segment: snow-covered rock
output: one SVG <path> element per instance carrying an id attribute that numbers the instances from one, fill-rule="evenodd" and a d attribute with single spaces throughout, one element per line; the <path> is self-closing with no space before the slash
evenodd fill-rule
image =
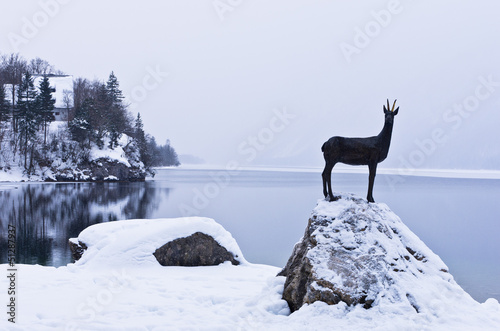
<path id="1" fill-rule="evenodd" d="M 454 280 L 443 261 L 435 254 L 383 203 L 369 203 L 364 199 L 348 194 L 342 194 L 340 199 L 332 203 L 321 199 L 312 213 L 303 238 L 294 248 L 293 253 L 286 266 L 278 275 L 287 276 L 283 296 L 293 312 L 306 304 L 322 301 L 332 305 L 342 302 L 348 305 L 362 304 L 365 308 L 380 309 L 391 311 L 397 310 L 402 314 L 421 313 L 435 315 L 442 310 L 456 305 L 469 306 L 478 304 Z"/>
<path id="2" fill-rule="evenodd" d="M 200 217 L 142 220 L 132 220 L 118 221 L 93 225 L 82 231 L 77 238 L 71 238 L 70 242 L 73 252 L 77 252 L 80 257 L 75 264 L 92 267 L 96 266 L 117 267 L 133 266 L 135 267 L 159 265 L 158 256 L 165 257 L 167 249 L 166 244 L 172 242 L 177 245 L 182 238 L 188 238 L 197 233 L 202 233 L 212 238 L 220 246 L 234 258 L 226 259 L 234 264 L 247 263 L 243 256 L 239 247 L 230 233 L 212 219 Z M 195 247 L 194 252 L 200 252 L 200 247 Z M 208 243 L 205 249 L 209 250 Z M 217 249 L 216 254 L 221 252 Z"/>

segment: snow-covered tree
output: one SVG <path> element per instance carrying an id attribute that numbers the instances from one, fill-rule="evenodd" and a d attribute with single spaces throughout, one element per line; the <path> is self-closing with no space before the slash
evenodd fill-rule
<path id="1" fill-rule="evenodd" d="M 106 84 L 106 88 L 114 106 L 122 106 L 123 94 L 119 87 L 119 83 L 117 77 L 115 76 L 113 70 L 110 75 Z"/>
<path id="2" fill-rule="evenodd" d="M 114 74 L 112 71 L 106 84 L 106 88 L 110 104 L 109 108 L 106 113 L 107 121 L 107 129 L 110 135 L 110 143 L 109 147 L 112 149 L 118 144 L 118 140 L 123 132 L 126 131 L 129 125 L 126 110 L 126 108 L 123 104 L 123 94 L 119 87 L 119 83 L 118 80 Z"/>
<path id="3" fill-rule="evenodd" d="M 135 121 L 134 133 L 134 137 L 137 145 L 140 152 L 140 158 L 144 165 L 149 166 L 151 163 L 151 154 L 149 150 L 143 125 L 143 123 L 139 112 Z"/>
<path id="4" fill-rule="evenodd" d="M 72 135 L 73 140 L 80 142 L 82 146 L 86 143 L 89 147 L 93 134 L 93 129 L 90 118 L 91 113 L 95 112 L 95 106 L 93 100 L 87 97 L 82 103 L 76 110 L 74 119 L 70 123 L 70 131 Z"/>
<path id="5" fill-rule="evenodd" d="M 34 145 L 36 138 L 36 133 L 38 129 L 41 117 L 36 100 L 38 94 L 34 86 L 33 76 L 27 71 L 24 75 L 18 91 L 18 100 L 16 105 L 18 122 L 19 138 L 24 156 L 24 164 L 27 174 L 30 175 L 32 170 L 33 163 Z M 27 160 L 29 151 L 31 155 L 30 163 L 28 164 Z"/>
<path id="6" fill-rule="evenodd" d="M 36 99 L 36 106 L 38 107 L 40 116 L 39 118 L 43 127 L 44 131 L 44 144 L 46 144 L 47 138 L 47 127 L 50 122 L 54 120 L 54 116 L 52 112 L 54 108 L 55 101 L 52 97 L 52 93 L 55 92 L 55 88 L 50 87 L 50 83 L 48 77 L 44 76 L 39 86 L 39 93 Z"/>

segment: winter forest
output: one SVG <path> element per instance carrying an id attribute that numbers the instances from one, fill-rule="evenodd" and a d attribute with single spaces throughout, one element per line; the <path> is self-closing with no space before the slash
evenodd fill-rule
<path id="1" fill-rule="evenodd" d="M 51 125 L 56 121 L 55 102 L 53 95 L 57 89 L 51 85 L 51 80 L 60 77 L 72 77 L 57 69 L 45 60 L 38 58 L 27 60 L 17 53 L 0 55 L 0 169 L 6 171 L 18 166 L 29 179 L 33 175 L 47 175 L 41 178 L 55 179 L 47 173 L 59 173 L 63 170 L 88 168 L 92 161 L 92 149 L 111 152 L 118 148 L 122 148 L 126 160 L 141 166 L 145 173 L 154 174 L 151 167 L 180 165 L 176 153 L 168 140 L 162 145 L 157 143 L 154 137 L 145 132 L 140 112 L 134 117 L 129 111 L 116 76 L 111 72 L 107 81 L 92 80 L 82 77 L 73 79 L 71 88 L 61 91 L 64 116 L 64 125 Z"/>

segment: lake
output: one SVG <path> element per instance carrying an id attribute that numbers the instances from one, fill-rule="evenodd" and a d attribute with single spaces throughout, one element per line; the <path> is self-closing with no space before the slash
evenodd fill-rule
<path id="1" fill-rule="evenodd" d="M 293 171 L 246 170 L 235 171 L 171 168 L 159 170 L 154 179 L 139 183 L 0 183 L 1 263 L 6 263 L 6 232 L 9 221 L 17 227 L 17 263 L 61 266 L 72 262 L 67 238 L 76 237 L 84 229 L 93 224 L 123 219 L 175 217 L 197 215 L 213 218 L 231 232 L 248 261 L 283 267 L 292 251 L 293 245 L 302 237 L 308 218 L 318 199 L 322 199 L 321 172 Z M 377 202 L 384 202 L 446 263 L 458 283 L 477 300 L 481 302 L 490 297 L 500 300 L 500 217 L 496 208 L 500 200 L 500 179 L 464 179 L 387 175 L 379 174 L 376 179 L 374 197 Z M 365 197 L 367 188 L 367 174 L 339 173 L 334 170 L 332 182 L 334 191 L 352 192 Z"/>

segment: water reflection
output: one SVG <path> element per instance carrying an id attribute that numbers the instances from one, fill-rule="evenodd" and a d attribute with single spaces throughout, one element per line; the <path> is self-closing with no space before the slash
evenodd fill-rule
<path id="1" fill-rule="evenodd" d="M 161 201 L 167 198 L 169 192 L 169 188 L 159 188 L 150 181 L 140 183 L 77 183 L 39 184 L 22 184 L 0 188 L 0 227 L 2 234 L 6 233 L 9 222 L 17 227 L 17 252 L 16 257 L 17 263 L 49 265 L 56 266 L 64 265 L 71 261 L 70 251 L 67 243 L 68 238 L 75 237 L 84 229 L 93 224 L 123 219 L 148 218 L 158 207 Z M 6 235 L 2 235 L 0 239 L 0 263 L 6 263 L 7 241 Z"/>
<path id="2" fill-rule="evenodd" d="M 180 168 L 160 170 L 153 180 L 141 183 L 71 184 L 0 184 L 0 263 L 6 263 L 6 234 L 8 221 L 15 223 L 17 232 L 18 263 L 58 266 L 71 262 L 68 238 L 77 236 L 84 229 L 92 224 L 122 219 L 179 217 L 183 215 L 181 205 L 196 207 L 196 215 L 213 218 L 233 235 L 249 262 L 281 266 L 285 264 L 295 243 L 302 237 L 308 218 L 318 199 L 322 198 L 320 173 L 256 171 L 223 172 Z M 381 174 L 377 176 L 374 194 L 377 202 L 385 202 L 424 243 L 442 258 L 459 284 L 477 300 L 482 302 L 489 297 L 500 299 L 500 242 L 497 237 L 500 230 L 496 208 L 500 199 L 500 180 L 463 179 L 395 176 Z M 367 186 L 367 174 L 348 174 L 334 173 L 334 191 L 351 192 L 365 197 Z M 207 194 L 200 207 L 200 194 L 218 182 L 222 182 L 216 194 Z"/>

